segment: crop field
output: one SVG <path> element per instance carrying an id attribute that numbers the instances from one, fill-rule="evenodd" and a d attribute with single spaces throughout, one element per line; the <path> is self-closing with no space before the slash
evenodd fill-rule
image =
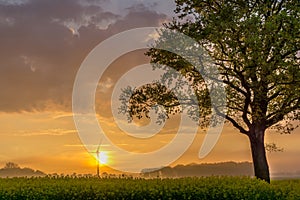
<path id="1" fill-rule="evenodd" d="M 0 200 L 16 199 L 20 200 L 25 199 L 31 200 L 38 199 L 49 199 L 54 200 L 75 199 L 129 199 L 140 200 L 138 199 L 163 200 L 176 199 L 180 200 L 189 199 L 250 199 L 257 199 L 261 200 L 268 199 L 300 199 L 300 180 L 283 180 L 273 181 L 269 184 L 253 178 L 243 177 L 217 177 L 195 178 L 165 179 L 150 179 L 118 178 L 77 178 L 61 177 L 59 178 L 48 177 L 44 178 L 22 178 L 0 179 Z"/>

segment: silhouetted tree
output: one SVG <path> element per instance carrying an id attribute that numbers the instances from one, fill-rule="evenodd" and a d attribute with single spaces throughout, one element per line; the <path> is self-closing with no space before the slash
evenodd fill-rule
<path id="1" fill-rule="evenodd" d="M 147 55 L 151 56 L 152 63 L 162 64 L 173 68 L 185 76 L 195 85 L 203 83 L 203 78 L 199 72 L 199 67 L 193 65 L 178 55 L 155 47 L 164 45 L 165 41 L 164 35 L 168 35 L 167 31 L 176 30 L 192 38 L 207 51 L 217 67 L 221 76 L 213 81 L 225 83 L 227 94 L 227 113 L 223 112 L 214 107 L 218 115 L 223 117 L 242 133 L 246 135 L 250 140 L 255 176 L 270 183 L 269 168 L 265 148 L 265 133 L 267 129 L 275 128 L 283 133 L 290 133 L 296 127 L 292 120 L 299 120 L 300 92 L 300 6 L 299 0 L 278 0 L 268 1 L 246 0 L 176 0 L 177 7 L 175 11 L 178 15 L 172 22 L 165 24 L 165 28 L 160 31 L 160 37 L 155 45 L 149 51 Z M 153 84 L 136 90 L 130 100 L 130 105 L 126 108 L 129 112 L 131 117 L 135 116 L 142 117 L 141 112 L 148 112 L 148 108 L 157 103 L 164 106 L 168 115 L 178 111 L 180 106 L 177 99 L 164 88 Z M 201 87 L 195 87 L 196 91 L 202 117 L 211 115 L 211 104 L 208 90 Z M 191 45 L 191 49 L 197 47 Z"/>
<path id="2" fill-rule="evenodd" d="M 4 169 L 19 169 L 20 168 L 18 164 L 11 162 L 9 162 L 5 164 Z"/>

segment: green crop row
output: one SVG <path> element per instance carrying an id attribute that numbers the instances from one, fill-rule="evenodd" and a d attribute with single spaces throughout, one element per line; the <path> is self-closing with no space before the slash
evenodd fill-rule
<path id="1" fill-rule="evenodd" d="M 178 199 L 182 200 L 189 199 L 243 199 L 257 199 L 261 200 L 268 199 L 300 199 L 300 180 L 294 180 L 274 181 L 270 184 L 253 178 L 243 177 L 217 177 L 195 178 L 165 179 L 139 179 L 129 178 L 125 179 L 111 178 L 105 178 L 101 179 L 97 178 L 54 178 L 48 177 L 44 178 L 22 178 L 0 179 L 0 200 L 16 199 L 21 200 L 49 199 L 53 200 L 76 199 L 132 199 L 136 200 L 143 199 L 155 200 L 162 199 L 160 200 Z"/>

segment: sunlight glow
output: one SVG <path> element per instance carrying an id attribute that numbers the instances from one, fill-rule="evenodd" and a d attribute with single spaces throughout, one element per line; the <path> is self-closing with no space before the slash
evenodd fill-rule
<path id="1" fill-rule="evenodd" d="M 107 152 L 102 151 L 102 152 L 99 153 L 99 163 L 102 164 L 107 164 L 108 162 L 108 156 Z"/>

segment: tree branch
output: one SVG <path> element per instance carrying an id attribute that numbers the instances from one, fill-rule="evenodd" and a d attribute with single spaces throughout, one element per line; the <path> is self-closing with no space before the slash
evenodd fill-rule
<path id="1" fill-rule="evenodd" d="M 249 131 L 246 130 L 241 126 L 232 118 L 229 116 L 225 114 L 220 112 L 217 107 L 214 106 L 214 108 L 217 114 L 218 115 L 226 119 L 232 123 L 235 128 L 236 128 L 242 133 L 246 135 L 249 135 Z"/>

